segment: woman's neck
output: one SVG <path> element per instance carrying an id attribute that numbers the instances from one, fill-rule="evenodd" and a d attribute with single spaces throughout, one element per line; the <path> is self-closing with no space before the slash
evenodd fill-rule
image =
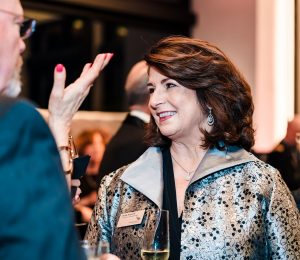
<path id="1" fill-rule="evenodd" d="M 203 157 L 206 152 L 206 149 L 203 148 L 200 143 L 191 143 L 189 144 L 176 141 L 173 141 L 171 145 L 170 150 L 171 154 L 177 158 L 181 158 L 183 160 L 188 159 L 189 161 L 191 160 L 196 162 L 197 161 L 199 162 L 199 164 Z"/>

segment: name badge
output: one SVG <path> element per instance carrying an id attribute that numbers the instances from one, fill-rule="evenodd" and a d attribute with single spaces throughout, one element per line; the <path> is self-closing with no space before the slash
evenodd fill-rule
<path id="1" fill-rule="evenodd" d="M 134 225 L 141 224 L 145 211 L 146 210 L 140 210 L 138 211 L 126 213 L 121 214 L 121 215 L 118 222 L 117 227 L 122 227 Z"/>

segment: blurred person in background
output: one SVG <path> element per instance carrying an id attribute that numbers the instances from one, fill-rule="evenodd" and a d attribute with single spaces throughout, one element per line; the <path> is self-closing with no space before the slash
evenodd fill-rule
<path id="1" fill-rule="evenodd" d="M 147 123 L 149 123 L 150 118 L 148 106 L 149 94 L 146 86 L 148 77 L 147 72 L 147 66 L 145 61 L 140 61 L 132 67 L 126 79 L 125 88 L 128 106 L 130 111 L 119 129 L 107 145 L 100 168 L 99 174 L 100 178 L 99 182 L 107 174 L 137 159 L 148 147 L 144 142 L 145 128 Z"/>
<path id="2" fill-rule="evenodd" d="M 104 177 L 99 188 L 98 199 L 85 237 L 93 244 L 100 240 L 109 241 L 112 253 L 123 259 L 140 259 L 145 231 L 146 222 L 152 224 L 151 228 L 156 229 L 156 214 L 162 209 L 169 211 L 170 249 L 170 259 L 300 259 L 300 216 L 292 195 L 276 169 L 258 159 L 249 151 L 254 144 L 254 132 L 252 120 L 254 110 L 250 87 L 242 75 L 226 55 L 217 47 L 203 40 L 177 36 L 162 39 L 150 49 L 145 59 L 149 67 L 149 78 L 147 86 L 150 95 L 149 106 L 151 117 L 147 134 L 147 139 L 151 147 L 134 162 Z"/>
<path id="3" fill-rule="evenodd" d="M 97 198 L 98 184 L 97 184 L 99 169 L 102 160 L 106 145 L 104 139 L 104 134 L 98 129 L 93 129 L 91 130 L 86 130 L 80 133 L 75 141 L 75 142 L 79 157 L 80 156 L 90 155 L 90 159 L 87 167 L 86 174 L 80 179 L 81 183 L 80 188 L 81 189 L 80 200 L 74 207 L 79 214 L 76 218 L 78 223 L 84 222 L 87 223 L 90 221 L 91 214 Z"/>
<path id="4" fill-rule="evenodd" d="M 300 115 L 295 115 L 293 120 L 289 121 L 287 126 L 287 130 L 285 138 L 281 141 L 271 153 L 267 155 L 267 163 L 278 169 L 283 179 L 286 183 L 289 188 L 292 192 L 297 203 L 299 210 L 300 208 Z M 296 142 L 296 134 L 299 133 L 298 144 Z"/>
<path id="5" fill-rule="evenodd" d="M 1 217 L 0 226 L 0 259 L 86 259 L 79 247 L 78 238 L 74 225 L 72 206 L 64 172 L 70 175 L 72 165 L 70 161 L 69 144 L 68 144 L 71 119 L 82 103 L 99 73 L 108 63 L 112 54 L 102 54 L 97 56 L 93 63 L 85 66 L 81 75 L 74 83 L 65 88 L 66 71 L 63 65 L 57 65 L 54 72 L 54 83 L 49 102 L 49 125 L 53 134 L 33 105 L 26 101 L 14 98 L 19 94 L 21 89 L 20 74 L 22 63 L 21 55 L 25 49 L 24 40 L 30 36 L 34 29 L 35 20 L 25 20 L 22 6 L 19 0 L 0 0 L 0 7 L 0 145 L 0 213 Z"/>

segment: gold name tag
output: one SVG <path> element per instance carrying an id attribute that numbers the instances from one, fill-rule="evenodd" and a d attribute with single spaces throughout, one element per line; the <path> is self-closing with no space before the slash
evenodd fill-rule
<path id="1" fill-rule="evenodd" d="M 118 222 L 117 227 L 122 227 L 134 225 L 141 224 L 145 211 L 146 210 L 140 210 L 138 211 L 126 213 L 121 214 L 121 215 Z"/>

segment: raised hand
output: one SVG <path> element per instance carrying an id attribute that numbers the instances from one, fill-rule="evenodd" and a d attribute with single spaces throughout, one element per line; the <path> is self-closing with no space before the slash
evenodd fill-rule
<path id="1" fill-rule="evenodd" d="M 85 65 L 79 78 L 74 82 L 65 88 L 66 72 L 64 66 L 60 64 L 56 66 L 54 73 L 54 82 L 51 94 L 50 96 L 48 109 L 49 113 L 48 123 L 58 147 L 64 146 L 68 146 L 68 141 L 71 123 L 73 117 L 88 94 L 90 89 L 93 85 L 94 80 L 99 76 L 99 74 L 109 62 L 113 55 L 112 53 L 98 54 L 93 63 L 89 63 Z M 70 170 L 70 156 L 67 151 L 64 150 L 60 152 L 63 168 L 65 172 Z M 71 186 L 71 174 L 65 176 L 66 177 L 69 187 Z"/>
<path id="2" fill-rule="evenodd" d="M 90 89 L 93 85 L 93 83 L 100 73 L 109 62 L 113 55 L 112 53 L 98 54 L 93 63 L 94 64 L 89 63 L 85 65 L 80 76 L 76 81 L 65 88 L 66 72 L 64 66 L 60 64 L 56 66 L 54 73 L 54 82 L 49 101 L 49 124 L 58 145 L 64 145 L 67 141 L 67 136 L 63 137 L 58 132 L 68 134 L 70 130 L 71 120 L 88 94 Z"/>

